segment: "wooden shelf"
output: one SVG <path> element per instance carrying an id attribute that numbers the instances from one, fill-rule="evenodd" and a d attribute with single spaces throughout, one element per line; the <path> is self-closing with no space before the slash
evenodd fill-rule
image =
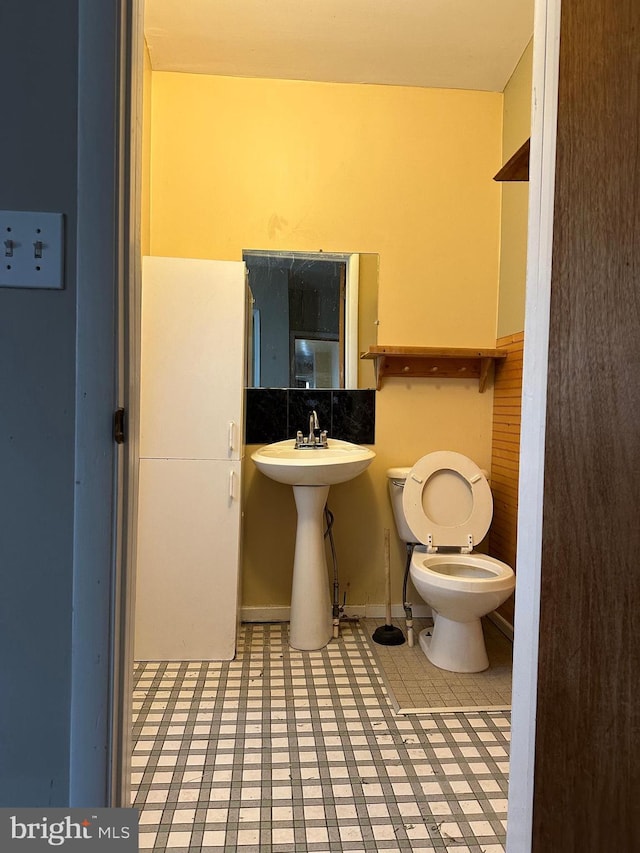
<path id="1" fill-rule="evenodd" d="M 523 182 L 529 180 L 530 139 L 527 139 L 523 144 L 504 165 L 494 177 L 493 180 L 500 182 L 519 181 Z"/>
<path id="2" fill-rule="evenodd" d="M 377 391 L 381 386 L 384 377 L 394 377 L 413 378 L 418 377 L 439 379 L 456 378 L 462 379 L 477 378 L 479 383 L 479 393 L 484 392 L 490 368 L 495 360 L 506 358 L 506 351 L 499 349 L 444 348 L 390 346 L 371 346 L 367 352 L 361 353 L 360 359 L 376 360 Z"/>

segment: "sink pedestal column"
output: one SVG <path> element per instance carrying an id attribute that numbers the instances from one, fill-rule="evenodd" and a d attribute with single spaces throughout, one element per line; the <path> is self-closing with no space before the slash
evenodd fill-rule
<path id="1" fill-rule="evenodd" d="M 330 486 L 293 486 L 293 488 L 298 517 L 296 537 L 291 600 L 289 642 L 293 648 L 301 650 L 317 650 L 327 645 L 333 634 L 332 612 L 325 552 L 324 533 L 324 511 Z"/>

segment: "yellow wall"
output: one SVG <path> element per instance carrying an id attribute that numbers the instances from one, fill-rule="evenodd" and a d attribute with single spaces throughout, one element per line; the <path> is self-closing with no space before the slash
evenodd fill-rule
<path id="1" fill-rule="evenodd" d="M 151 104 L 152 82 L 153 76 L 148 48 L 145 42 L 144 49 L 143 80 L 142 140 L 141 199 L 141 248 L 143 256 L 150 254 L 150 177 L 151 143 Z"/>
<path id="2" fill-rule="evenodd" d="M 153 72 L 151 139 L 151 254 L 240 260 L 243 248 L 379 253 L 379 343 L 410 345 L 493 346 L 495 342 L 500 222 L 500 187 L 491 179 L 501 164 L 502 94 L 363 85 L 309 83 Z M 466 453 L 486 468 L 490 462 L 492 392 L 478 393 L 476 381 L 388 380 L 377 395 L 376 458 L 367 472 L 349 484 L 333 487 L 330 496 L 342 586 L 351 604 L 380 604 L 383 600 L 383 528 L 392 529 L 392 596 L 400 602 L 405 553 L 396 537 L 387 492 L 386 467 L 412 463 L 427 451 L 445 448 Z M 244 606 L 289 605 L 295 513 L 291 489 L 265 479 L 246 462 L 243 597 Z"/>
<path id="3" fill-rule="evenodd" d="M 524 320 L 528 211 L 528 182 L 507 182 L 502 185 L 502 202 L 500 280 L 497 331 L 498 338 L 524 330 Z M 505 163 L 530 135 L 533 42 L 530 41 L 504 91 L 503 148 Z"/>
<path id="4" fill-rule="evenodd" d="M 358 274 L 358 346 L 360 353 L 377 343 L 379 259 L 378 254 L 360 254 Z M 375 364 L 372 360 L 360 359 L 358 365 L 358 388 L 372 388 L 376 386 Z"/>

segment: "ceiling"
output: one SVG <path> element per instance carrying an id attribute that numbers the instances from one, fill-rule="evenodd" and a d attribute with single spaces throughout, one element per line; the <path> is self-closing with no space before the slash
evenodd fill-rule
<path id="1" fill-rule="evenodd" d="M 503 91 L 533 32 L 533 0 L 145 0 L 145 34 L 153 70 L 249 77 Z"/>

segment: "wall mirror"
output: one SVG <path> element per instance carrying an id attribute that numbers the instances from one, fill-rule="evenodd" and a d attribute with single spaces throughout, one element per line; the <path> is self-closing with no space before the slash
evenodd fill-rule
<path id="1" fill-rule="evenodd" d="M 305 388 L 310 389 L 368 388 L 375 387 L 372 364 L 359 360 L 359 354 L 377 341 L 378 254 L 368 253 L 298 252 L 246 250 L 242 254 L 248 270 L 252 301 L 249 326 L 249 387 Z"/>

